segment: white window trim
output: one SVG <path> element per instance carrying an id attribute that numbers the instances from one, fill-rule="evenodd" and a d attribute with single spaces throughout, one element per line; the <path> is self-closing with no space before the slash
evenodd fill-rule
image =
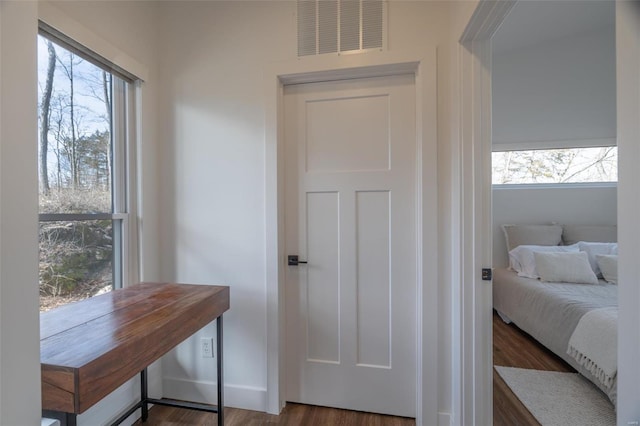
<path id="1" fill-rule="evenodd" d="M 556 140 L 534 141 L 502 142 L 494 140 L 492 144 L 492 152 L 522 151 L 537 150 L 565 149 L 578 148 L 584 148 L 603 147 L 616 146 L 617 142 L 616 138 L 595 138 L 593 139 L 578 139 Z"/>
<path id="2" fill-rule="evenodd" d="M 525 188 L 553 189 L 570 188 L 616 188 L 619 184 L 616 182 L 569 182 L 567 183 L 534 183 L 500 184 L 492 184 L 492 189 L 496 190 L 507 189 L 512 189 L 520 187 Z"/>
<path id="3" fill-rule="evenodd" d="M 112 106 L 113 110 L 112 133 L 112 141 L 125 141 L 113 144 L 112 159 L 112 198 L 113 202 L 112 213 L 81 213 L 77 214 L 55 213 L 47 213 L 39 214 L 39 222 L 58 221 L 113 220 L 113 288 L 127 287 L 140 281 L 140 263 L 139 242 L 140 236 L 137 224 L 137 168 L 138 126 L 136 125 L 139 115 L 137 108 L 141 80 L 125 81 L 119 74 L 112 74 Z M 62 42 L 62 47 L 67 49 L 67 36 L 62 39 L 46 31 L 42 31 L 42 35 L 57 43 Z M 101 61 L 92 61 L 97 67 L 108 58 Z M 72 50 L 80 42 L 75 41 L 73 46 L 69 46 Z M 41 22 L 42 26 L 50 29 L 48 24 Z M 117 105 L 123 106 L 120 108 L 113 108 Z M 118 233 L 117 226 L 122 227 Z"/>

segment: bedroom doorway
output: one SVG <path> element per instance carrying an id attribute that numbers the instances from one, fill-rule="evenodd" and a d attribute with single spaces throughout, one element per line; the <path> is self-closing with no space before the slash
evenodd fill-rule
<path id="1" fill-rule="evenodd" d="M 516 2 L 491 39 L 492 109 L 492 226 L 494 281 L 492 298 L 501 297 L 496 279 L 507 276 L 502 270 L 509 267 L 508 244 L 501 225 L 550 225 L 554 223 L 585 229 L 594 225 L 607 234 L 592 240 L 599 243 L 617 242 L 614 228 L 617 222 L 616 73 L 615 40 L 615 2 Z M 512 324 L 503 311 L 502 317 L 493 311 L 493 364 L 537 370 L 574 371 L 567 362 Z M 538 424 L 513 394 L 494 369 L 493 424 Z M 561 226 L 553 228 L 553 241 L 543 241 L 539 234 L 527 237 L 519 243 L 547 245 L 568 243 Z M 561 164 L 566 161 L 591 165 L 572 169 Z M 554 347 L 547 338 L 541 337 L 547 346 Z M 583 233 L 579 240 L 591 239 Z M 527 330 L 535 335 L 537 330 Z"/>

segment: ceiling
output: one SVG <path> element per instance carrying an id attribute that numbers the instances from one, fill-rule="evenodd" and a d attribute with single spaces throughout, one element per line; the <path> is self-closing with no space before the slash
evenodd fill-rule
<path id="1" fill-rule="evenodd" d="M 497 54 L 516 49 L 595 30 L 615 25 L 615 2 L 611 0 L 593 1 L 562 0 L 558 1 L 544 0 L 519 0 L 514 6 L 492 39 L 493 52 Z"/>

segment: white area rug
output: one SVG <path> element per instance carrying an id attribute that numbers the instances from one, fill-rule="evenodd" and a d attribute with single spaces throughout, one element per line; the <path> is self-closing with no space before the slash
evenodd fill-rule
<path id="1" fill-rule="evenodd" d="M 533 370 L 498 366 L 494 367 L 510 388 L 533 415 L 543 426 L 564 426 L 568 425 L 595 426 L 616 426 L 616 417 L 613 405 L 594 385 L 577 373 L 570 373 Z"/>

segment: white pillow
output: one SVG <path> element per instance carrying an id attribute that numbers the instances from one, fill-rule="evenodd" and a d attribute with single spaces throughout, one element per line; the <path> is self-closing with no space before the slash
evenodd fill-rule
<path id="1" fill-rule="evenodd" d="M 613 284 L 617 284 L 618 278 L 618 255 L 596 255 L 597 262 L 604 278 L 608 282 Z"/>
<path id="2" fill-rule="evenodd" d="M 536 252 L 578 252 L 579 250 L 577 245 L 567 246 L 548 246 L 526 245 L 522 245 L 513 249 L 509 252 L 510 268 L 518 273 L 519 276 L 527 277 L 536 279 L 539 278 L 536 268 L 536 264 L 534 254 Z"/>
<path id="3" fill-rule="evenodd" d="M 611 255 L 618 254 L 618 247 L 617 243 L 595 242 L 587 242 L 581 241 L 577 243 L 579 250 L 587 253 L 590 265 L 597 277 L 602 277 L 596 258 L 597 255 Z"/>
<path id="4" fill-rule="evenodd" d="M 563 282 L 576 283 L 597 284 L 598 280 L 589 263 L 587 253 L 583 252 L 552 252 L 548 253 L 542 252 L 534 252 L 537 270 L 540 276 L 541 281 L 550 282 Z"/>

